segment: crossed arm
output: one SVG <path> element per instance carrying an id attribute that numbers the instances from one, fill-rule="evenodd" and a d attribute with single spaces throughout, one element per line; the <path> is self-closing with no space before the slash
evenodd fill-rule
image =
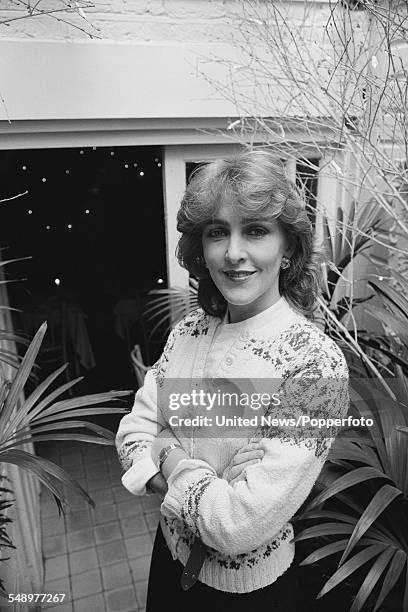
<path id="1" fill-rule="evenodd" d="M 264 456 L 264 452 L 259 442 L 252 442 L 240 449 L 233 457 L 223 476 L 232 485 L 245 477 L 245 471 L 249 466 L 260 462 Z M 190 458 L 183 448 L 175 448 L 168 456 L 162 465 L 161 471 L 156 474 L 147 482 L 146 486 L 147 490 L 158 495 L 163 500 L 168 490 L 167 481 L 174 470 L 181 460 Z M 171 433 L 167 430 L 163 430 L 159 435 L 153 444 L 151 451 L 153 460 L 157 462 L 160 451 L 173 441 L 171 437 Z"/>
<path id="2" fill-rule="evenodd" d="M 223 477 L 219 478 L 213 467 L 203 460 L 190 458 L 184 450 L 174 450 L 162 465 L 163 473 L 159 476 L 155 460 L 163 444 L 168 446 L 169 440 L 165 422 L 159 422 L 153 374 L 148 371 L 146 384 L 138 393 L 133 411 L 122 419 L 117 437 L 119 453 L 126 448 L 125 461 L 128 469 L 121 482 L 134 494 L 145 494 L 147 481 L 150 490 L 164 497 L 161 510 L 166 517 L 180 519 L 206 544 L 223 553 L 231 555 L 247 552 L 267 542 L 291 519 L 308 495 L 322 467 L 332 440 L 328 439 L 297 440 L 293 438 L 273 437 L 274 432 L 264 432 L 258 447 L 242 449 L 235 456 Z M 322 377 L 323 385 L 317 388 L 315 377 L 318 366 L 311 364 L 308 372 L 305 368 L 299 372 L 301 387 L 296 383 L 293 393 L 288 393 L 288 408 L 293 412 L 306 406 L 326 414 L 347 412 L 348 403 L 346 377 L 339 388 L 333 388 L 333 384 Z M 263 457 L 248 453 L 263 450 Z M 251 466 L 244 465 L 253 460 Z"/>

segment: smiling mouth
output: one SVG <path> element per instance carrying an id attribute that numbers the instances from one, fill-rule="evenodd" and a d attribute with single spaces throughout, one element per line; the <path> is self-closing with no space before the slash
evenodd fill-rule
<path id="1" fill-rule="evenodd" d="M 244 280 L 255 274 L 255 271 L 223 271 L 224 274 L 231 280 Z"/>

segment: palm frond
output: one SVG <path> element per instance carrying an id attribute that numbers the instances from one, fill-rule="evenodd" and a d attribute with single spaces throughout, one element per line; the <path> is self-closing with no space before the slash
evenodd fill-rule
<path id="1" fill-rule="evenodd" d="M 52 462 L 44 458 L 33 455 L 25 451 L 17 449 L 10 449 L 4 451 L 0 450 L 0 462 L 15 464 L 16 466 L 33 474 L 49 489 L 60 502 L 60 509 L 64 512 L 64 508 L 67 504 L 62 485 L 68 487 L 76 492 L 94 508 L 95 504 L 88 494 L 77 481 L 73 479 L 61 468 Z"/>

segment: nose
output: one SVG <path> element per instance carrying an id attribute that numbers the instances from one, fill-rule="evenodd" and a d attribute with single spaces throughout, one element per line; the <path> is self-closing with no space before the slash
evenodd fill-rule
<path id="1" fill-rule="evenodd" d="M 225 256 L 226 261 L 231 262 L 229 263 L 235 264 L 246 259 L 246 253 L 242 241 L 239 235 L 231 234 Z"/>

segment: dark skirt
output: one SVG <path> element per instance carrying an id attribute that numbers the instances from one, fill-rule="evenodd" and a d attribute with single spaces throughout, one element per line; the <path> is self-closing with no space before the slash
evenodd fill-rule
<path id="1" fill-rule="evenodd" d="M 177 610 L 177 612 L 198 612 L 202 610 L 210 612 L 254 612 L 262 610 L 273 612 L 296 612 L 296 571 L 293 565 L 271 585 L 248 593 L 229 593 L 212 588 L 198 581 L 188 591 L 183 591 L 180 585 L 180 580 L 183 569 L 183 565 L 177 560 L 173 560 L 164 538 L 161 528 L 159 523 L 155 539 L 151 562 L 148 587 L 146 612 L 163 612 L 163 610 Z"/>

